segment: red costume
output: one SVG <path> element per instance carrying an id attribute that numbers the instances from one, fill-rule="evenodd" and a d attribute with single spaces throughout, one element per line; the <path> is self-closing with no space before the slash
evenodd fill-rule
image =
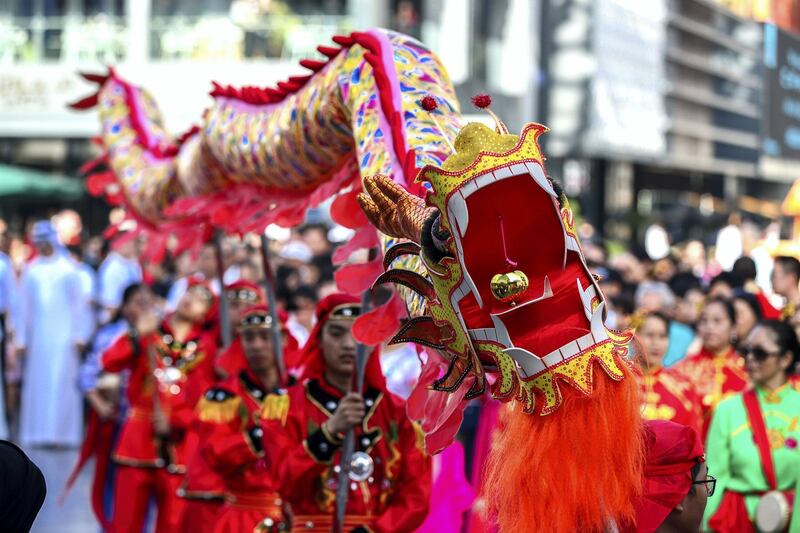
<path id="1" fill-rule="evenodd" d="M 187 459 L 186 474 L 178 492 L 179 496 L 187 500 L 182 526 L 182 530 L 197 533 L 205 533 L 213 531 L 215 521 L 224 502 L 225 489 L 222 477 L 208 465 L 200 450 L 200 435 L 202 422 L 196 412 L 187 436 L 188 446 L 194 451 Z M 263 292 L 257 284 L 243 279 L 225 286 L 225 296 L 231 305 L 246 307 L 263 302 Z M 238 335 L 230 345 L 216 358 L 215 368 L 217 375 L 223 377 L 236 376 L 241 369 L 246 367 L 246 363 Z"/>
<path id="2" fill-rule="evenodd" d="M 185 437 L 197 401 L 214 380 L 213 366 L 215 350 L 213 339 L 199 326 L 195 327 L 182 343 L 174 338 L 168 320 L 164 320 L 158 331 L 141 338 L 129 335 L 120 337 L 102 356 L 103 371 L 112 372 L 131 370 L 127 393 L 130 406 L 112 458 L 119 465 L 115 480 L 113 525 L 115 533 L 126 531 L 138 533 L 142 531 L 150 497 L 155 496 L 158 508 L 156 532 L 170 532 L 179 530 L 184 504 L 176 495 L 190 450 L 191 443 Z M 167 439 L 156 438 L 154 431 L 154 391 L 157 387 L 159 407 L 168 417 L 171 433 Z"/>
<path id="3" fill-rule="evenodd" d="M 198 409 L 203 426 L 201 430 L 203 456 L 216 472 L 223 477 L 225 488 L 225 504 L 213 523 L 213 532 L 218 533 L 236 533 L 242 531 L 250 532 L 260 523 L 267 523 L 276 531 L 283 518 L 281 497 L 276 490 L 276 482 L 265 461 L 259 417 L 268 391 L 256 376 L 249 369 L 240 371 L 239 376 L 232 376 L 216 387 L 209 390 Z M 280 405 L 282 396 L 269 396 L 272 406 Z"/>
<path id="4" fill-rule="evenodd" d="M 687 358 L 674 367 L 675 371 L 686 378 L 693 388 L 699 401 L 703 418 L 701 436 L 705 439 L 714 409 L 721 400 L 742 391 L 747 387 L 749 380 L 744 364 L 743 358 L 738 355 L 732 346 L 724 355 L 715 355 L 704 348 L 698 353 Z"/>
<path id="5" fill-rule="evenodd" d="M 692 387 L 685 377 L 669 369 L 659 368 L 643 372 L 639 379 L 642 411 L 642 418 L 646 420 L 667 420 L 690 427 L 698 431 L 701 430 L 703 416 L 699 399 Z"/>
<path id="6" fill-rule="evenodd" d="M 256 283 L 244 280 L 239 280 L 226 286 L 225 293 L 228 300 L 233 305 L 238 305 L 248 308 L 254 305 L 261 304 L 265 302 L 263 291 Z M 224 378 L 238 375 L 239 371 L 247 366 L 238 335 L 236 335 L 232 342 L 219 356 L 216 364 L 218 373 Z"/>
<path id="7" fill-rule="evenodd" d="M 330 532 L 333 524 L 342 439 L 323 430 L 323 425 L 334 413 L 343 394 L 324 380 L 324 361 L 319 341 L 322 326 L 330 319 L 355 318 L 360 310 L 356 299 L 336 293 L 322 300 L 317 309 L 317 323 L 304 350 L 304 383 L 291 387 L 288 392 L 288 412 L 276 411 L 264 413 L 264 441 L 268 456 L 278 470 L 281 492 L 289 500 L 293 513 L 293 531 Z M 430 462 L 423 449 L 422 436 L 407 418 L 404 403 L 386 390 L 377 354 L 373 352 L 367 365 L 364 398 L 367 413 L 362 424 L 356 427 L 356 451 L 366 452 L 373 459 L 374 469 L 369 477 L 362 481 L 351 480 L 343 531 L 414 531 L 424 520 L 427 514 L 431 483 Z"/>
<path id="8" fill-rule="evenodd" d="M 237 533 L 241 531 L 251 532 L 260 524 L 268 531 L 278 531 L 283 519 L 282 500 L 276 489 L 276 482 L 264 457 L 260 419 L 262 412 L 286 412 L 286 397 L 279 394 L 267 396 L 269 392 L 261 381 L 248 367 L 208 391 L 197 407 L 202 454 L 206 462 L 223 479 L 225 492 L 225 504 L 214 521 L 212 530 L 216 533 Z M 242 316 L 241 328 L 270 327 L 271 318 L 265 305 L 250 307 Z"/>

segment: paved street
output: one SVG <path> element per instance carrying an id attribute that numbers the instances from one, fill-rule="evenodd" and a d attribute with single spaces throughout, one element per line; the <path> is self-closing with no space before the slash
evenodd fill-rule
<path id="1" fill-rule="evenodd" d="M 61 493 L 68 475 L 77 458 L 77 450 L 36 449 L 25 449 L 31 459 L 37 464 L 44 474 L 47 485 L 47 494 L 45 502 L 33 526 L 32 533 L 88 533 L 100 530 L 91 511 L 89 502 L 91 478 L 93 467 L 91 463 L 85 468 L 63 506 L 59 507 L 57 501 Z"/>

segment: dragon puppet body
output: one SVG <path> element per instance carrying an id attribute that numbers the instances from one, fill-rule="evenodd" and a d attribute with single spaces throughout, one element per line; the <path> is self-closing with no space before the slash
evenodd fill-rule
<path id="1" fill-rule="evenodd" d="M 306 209 L 336 194 L 331 213 L 335 221 L 357 230 L 353 239 L 336 251 L 335 261 L 343 264 L 356 249 L 382 245 L 384 257 L 362 264 L 344 264 L 336 274 L 339 287 L 353 293 L 368 289 L 373 281 L 401 285 L 405 307 L 398 296 L 356 321 L 353 333 L 364 343 L 415 341 L 425 363 L 418 384 L 409 401 L 409 416 L 422 422 L 428 449 L 435 452 L 448 445 L 460 425 L 466 401 L 487 391 L 508 404 L 493 450 L 487 488 L 501 531 L 602 531 L 630 523 L 641 476 L 641 437 L 636 389 L 626 357 L 630 336 L 608 330 L 604 323 L 604 299 L 583 258 L 568 200 L 547 176 L 537 138 L 547 129 L 531 123 L 515 136 L 498 120 L 495 130 L 478 123 L 463 126 L 454 90 L 438 58 L 416 40 L 396 33 L 374 30 L 333 38 L 338 47 L 320 47 L 328 62 L 303 61 L 312 75 L 292 78 L 273 89 L 215 87 L 201 126 L 176 139 L 167 134 L 151 96 L 115 75 L 86 77 L 100 84 L 100 91 L 75 105 L 80 108 L 99 106 L 107 170 L 89 179 L 91 189 L 122 205 L 146 230 L 167 230 L 189 241 L 213 225 L 229 232 L 261 231 L 268 223 L 299 224 Z M 437 103 L 430 108 L 419 103 L 428 96 Z"/>

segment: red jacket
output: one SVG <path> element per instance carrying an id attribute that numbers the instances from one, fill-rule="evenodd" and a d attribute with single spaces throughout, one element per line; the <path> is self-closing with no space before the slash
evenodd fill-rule
<path id="1" fill-rule="evenodd" d="M 272 518 L 276 527 L 282 519 L 282 502 L 277 490 L 277 481 L 264 456 L 260 418 L 266 399 L 267 409 L 274 409 L 285 402 L 286 397 L 278 394 L 269 395 L 263 384 L 250 370 L 246 368 L 208 391 L 197 407 L 197 418 L 200 422 L 199 431 L 202 455 L 206 462 L 223 481 L 227 501 L 219 521 L 226 521 L 227 530 L 252 531 L 260 521 L 268 517 Z"/>
<path id="2" fill-rule="evenodd" d="M 243 369 L 248 366 L 244 353 L 240 337 L 237 335 L 229 346 L 222 351 L 217 359 L 216 366 L 217 373 L 225 379 L 235 376 Z"/>
<path id="3" fill-rule="evenodd" d="M 199 328 L 193 330 L 184 342 L 180 343 L 174 339 L 168 323 L 164 321 L 158 331 L 135 341 L 128 335 L 121 336 L 102 356 L 102 369 L 109 372 L 131 371 L 127 391 L 130 408 L 122 427 L 114 455 L 114 460 L 121 464 L 140 467 L 168 467 L 175 472 L 184 472 L 187 453 L 185 435 L 191 420 L 194 407 L 204 391 L 213 383 L 215 350 L 213 339 Z M 160 442 L 154 437 L 153 420 L 155 377 L 158 377 L 158 390 L 160 405 L 169 418 L 172 434 L 166 442 Z M 152 361 L 148 354 L 154 349 L 154 357 Z"/>
<path id="4" fill-rule="evenodd" d="M 660 368 L 639 376 L 641 406 L 643 420 L 667 420 L 691 427 L 700 433 L 703 419 L 700 402 L 692 386 L 685 377 L 669 369 Z"/>
<path id="5" fill-rule="evenodd" d="M 345 532 L 361 527 L 379 533 L 394 531 L 413 531 L 421 525 L 427 515 L 431 488 L 431 459 L 425 454 L 422 434 L 407 418 L 403 402 L 389 393 L 370 389 L 364 394 L 367 413 L 364 422 L 356 430 L 356 451 L 366 452 L 374 460 L 374 472 L 366 481 L 352 481 L 346 511 Z M 281 493 L 288 499 L 293 511 L 295 527 L 310 531 L 330 531 L 335 505 L 341 442 L 320 428 L 335 410 L 342 396 L 341 392 L 321 381 L 311 379 L 307 383 L 291 387 L 288 392 L 288 413 L 264 410 L 264 441 L 268 457 L 278 471 Z"/>
<path id="6" fill-rule="evenodd" d="M 743 391 L 749 385 L 749 378 L 746 371 L 743 358 L 736 353 L 735 349 L 731 347 L 725 355 L 715 355 L 703 349 L 698 353 L 688 357 L 677 364 L 673 369 L 690 383 L 698 399 L 703 417 L 702 431 L 701 436 L 705 440 L 713 413 L 716 407 L 721 400 Z"/>

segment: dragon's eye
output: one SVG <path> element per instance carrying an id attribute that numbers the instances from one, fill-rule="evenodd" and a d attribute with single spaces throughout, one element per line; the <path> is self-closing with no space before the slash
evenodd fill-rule
<path id="1" fill-rule="evenodd" d="M 425 255 L 434 262 L 438 262 L 446 256 L 452 257 L 452 255 L 448 250 L 447 244 L 451 237 L 450 232 L 441 227 L 440 213 L 437 209 L 426 219 L 421 232 L 421 244 Z"/>

